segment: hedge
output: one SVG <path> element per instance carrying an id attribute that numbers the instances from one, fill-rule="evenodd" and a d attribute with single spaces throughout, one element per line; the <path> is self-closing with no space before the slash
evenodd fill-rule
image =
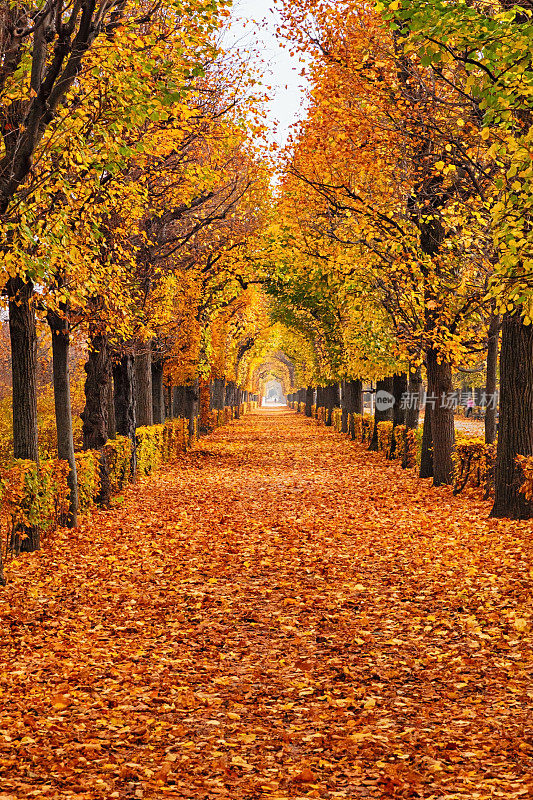
<path id="1" fill-rule="evenodd" d="M 32 461 L 16 460 L 7 468 L 0 468 L 0 542 L 5 542 L 5 550 L 18 551 L 28 529 L 46 534 L 66 523 L 69 507 L 69 491 L 67 481 L 69 468 L 67 462 L 51 459 L 43 459 L 38 464 Z M 112 495 L 118 493 L 131 478 L 132 442 L 128 437 L 119 436 L 108 441 L 101 452 L 95 450 L 83 451 L 75 454 L 77 472 L 79 512 L 83 514 L 96 505 L 100 501 L 102 467 L 105 462 Z M 183 419 L 175 419 L 160 425 L 141 428 L 136 430 L 137 474 L 148 475 L 165 462 L 172 461 L 189 447 L 188 422 Z"/>
<path id="2" fill-rule="evenodd" d="M 377 423 L 378 445 L 378 451 L 383 452 L 387 458 L 391 458 L 393 452 L 392 448 L 393 442 L 393 423 L 389 421 L 383 421 Z"/>
<path id="3" fill-rule="evenodd" d="M 467 486 L 479 488 L 483 488 L 485 499 L 493 492 L 494 482 L 494 467 L 496 452 L 496 444 L 487 445 L 482 438 L 476 437 L 457 439 L 453 458 L 454 468 L 453 493 L 457 494 L 464 490 Z"/>
<path id="4" fill-rule="evenodd" d="M 0 469 L 0 523 L 2 531 L 2 540 L 6 542 L 6 549 L 19 550 L 23 539 L 27 537 L 28 529 L 40 532 L 50 532 L 65 522 L 69 507 L 68 502 L 69 491 L 67 483 L 68 466 L 66 462 L 55 460 L 43 461 L 39 463 L 27 460 L 14 460 L 12 467 Z"/>

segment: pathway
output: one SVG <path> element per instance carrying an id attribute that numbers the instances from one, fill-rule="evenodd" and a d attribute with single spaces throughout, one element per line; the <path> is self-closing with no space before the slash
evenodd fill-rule
<path id="1" fill-rule="evenodd" d="M 527 599 L 530 576 L 531 524 L 487 520 L 487 505 L 471 497 L 453 498 L 447 489 L 435 490 L 408 471 L 291 412 L 271 410 L 252 415 L 210 435 L 178 465 L 129 490 L 112 511 L 93 514 L 74 535 L 61 531 L 41 552 L 8 565 L 9 586 L 0 596 L 0 798 L 155 798 L 253 800 L 294 798 L 526 798 L 532 789 L 531 643 Z"/>

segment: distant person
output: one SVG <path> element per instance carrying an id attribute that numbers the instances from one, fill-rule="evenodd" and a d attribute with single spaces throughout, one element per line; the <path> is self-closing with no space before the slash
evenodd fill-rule
<path id="1" fill-rule="evenodd" d="M 474 402 L 472 397 L 468 397 L 467 404 L 465 416 L 466 418 L 470 417 L 473 411 L 474 406 Z"/>

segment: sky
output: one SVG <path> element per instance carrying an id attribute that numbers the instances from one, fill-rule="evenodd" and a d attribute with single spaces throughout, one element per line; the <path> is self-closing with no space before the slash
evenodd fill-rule
<path id="1" fill-rule="evenodd" d="M 231 29 L 224 41 L 226 46 L 236 43 L 239 48 L 256 48 L 267 65 L 260 68 L 264 75 L 264 84 L 272 87 L 271 93 L 272 99 L 267 108 L 267 123 L 271 131 L 270 139 L 281 145 L 285 144 L 289 126 L 303 116 L 304 104 L 305 79 L 299 75 L 302 65 L 297 56 L 291 57 L 287 48 L 281 47 L 275 35 L 279 15 L 275 9 L 273 0 L 234 0 Z"/>

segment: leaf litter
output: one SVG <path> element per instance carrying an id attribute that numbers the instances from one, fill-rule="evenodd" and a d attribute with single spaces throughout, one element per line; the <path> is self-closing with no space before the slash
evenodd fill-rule
<path id="1" fill-rule="evenodd" d="M 0 800 L 27 798 L 149 798 L 259 800 L 301 797 L 330 798 L 521 799 L 533 790 L 531 586 L 532 523 L 488 520 L 488 505 L 472 494 L 457 497 L 326 429 L 289 411 L 258 412 L 213 433 L 177 464 L 128 489 L 119 507 L 90 514 L 75 532 L 60 530 L 42 551 L 9 563 L 7 588 L 0 594 Z"/>

